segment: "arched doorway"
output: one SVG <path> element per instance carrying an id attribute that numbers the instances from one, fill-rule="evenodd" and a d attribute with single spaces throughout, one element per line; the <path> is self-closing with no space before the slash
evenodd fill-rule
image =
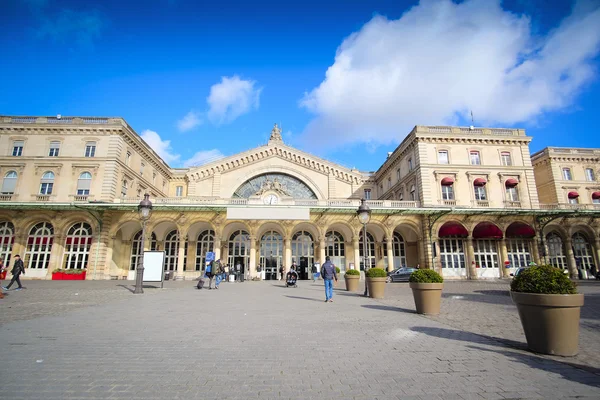
<path id="1" fill-rule="evenodd" d="M 371 233 L 367 231 L 366 236 L 367 253 L 365 257 L 364 251 L 363 232 L 361 229 L 359 240 L 359 253 L 361 261 L 360 270 L 364 271 L 365 267 L 365 261 L 369 268 L 373 268 L 376 266 L 375 245 L 375 240 Z"/>
<path id="2" fill-rule="evenodd" d="M 521 222 L 514 222 L 506 229 L 506 236 L 507 256 L 510 263 L 510 268 L 514 269 L 522 267 L 527 267 L 532 261 L 532 241 L 535 235 L 535 230 L 528 224 Z"/>
<path id="3" fill-rule="evenodd" d="M 406 254 L 405 243 L 404 239 L 400 233 L 394 231 L 392 243 L 393 257 L 393 263 L 394 269 L 402 268 L 407 266 L 406 261 Z M 387 241 L 388 240 L 384 239 L 383 244 L 383 256 L 386 260 L 385 264 L 387 269 Z"/>
<path id="4" fill-rule="evenodd" d="M 240 274 L 246 275 L 249 267 L 250 255 L 250 237 L 247 231 L 243 230 L 236 230 L 230 235 L 228 245 L 228 264 L 235 267 L 237 272 L 237 266 L 239 265 Z"/>
<path id="5" fill-rule="evenodd" d="M 337 266 L 342 270 L 345 270 L 346 261 L 344 236 L 340 232 L 333 230 L 335 231 L 327 231 L 325 238 L 325 255 L 329 257 L 332 263 Z"/>
<path id="6" fill-rule="evenodd" d="M 279 232 L 271 230 L 262 235 L 260 245 L 260 257 L 259 264 L 262 272 L 264 270 L 264 280 L 276 280 L 279 267 L 283 264 L 283 238 Z"/>
<path id="7" fill-rule="evenodd" d="M 592 254 L 592 250 L 586 235 L 580 232 L 576 232 L 572 237 L 573 250 L 575 258 L 577 269 L 582 269 L 588 272 L 585 276 L 592 278 L 596 278 L 589 272 L 592 270 L 592 266 L 594 266 L 594 270 L 596 270 L 594 263 L 594 259 Z"/>
<path id="8" fill-rule="evenodd" d="M 196 254 L 195 261 L 195 271 L 204 271 L 206 264 L 206 253 L 214 251 L 214 247 L 215 233 L 213 230 L 210 229 L 200 232 L 197 238 Z"/>
<path id="9" fill-rule="evenodd" d="M 53 243 L 54 229 L 51 223 L 46 222 L 42 222 L 37 224 L 30 230 L 28 238 L 24 264 L 27 268 L 31 269 L 30 277 L 44 277 L 49 264 Z"/>
<path id="10" fill-rule="evenodd" d="M 559 234 L 555 232 L 552 232 L 547 235 L 546 240 L 548 251 L 549 263 L 553 266 L 558 268 L 567 269 L 568 267 L 565 254 L 564 247 L 562 239 Z"/>
<path id="11" fill-rule="evenodd" d="M 179 245 L 180 247 L 178 229 L 171 230 L 166 236 L 164 243 L 165 256 L 164 263 L 164 271 L 176 271 L 177 269 L 178 257 Z"/>
<path id="12" fill-rule="evenodd" d="M 143 250 L 141 246 L 142 236 L 142 230 L 139 230 L 135 235 L 132 241 L 130 259 L 130 271 L 135 271 L 136 269 Z M 156 251 L 157 247 L 157 239 L 156 234 L 152 231 L 151 236 L 149 249 L 152 251 Z M 130 275 L 130 279 L 134 279 L 135 275 Z"/>
<path id="13" fill-rule="evenodd" d="M 69 230 L 65 242 L 65 259 L 63 267 L 66 269 L 83 269 L 87 268 L 87 263 L 92 242 L 92 229 L 89 224 L 83 222 L 74 224 Z"/>
<path id="14" fill-rule="evenodd" d="M 309 279 L 309 273 L 314 262 L 314 241 L 310 232 L 304 231 L 297 231 L 292 237 L 291 245 L 292 247 L 292 262 L 295 262 L 299 268 L 299 279 Z"/>
<path id="15" fill-rule="evenodd" d="M 443 224 L 438 233 L 439 241 L 439 254 L 443 277 L 467 277 L 465 261 L 465 248 L 464 239 L 468 236 L 468 232 L 464 226 L 457 222 L 447 222 Z"/>
<path id="16" fill-rule="evenodd" d="M 12 254 L 12 250 L 14 243 L 15 238 L 14 233 L 14 225 L 10 222 L 5 221 L 0 223 L 0 256 L 4 261 L 4 266 L 10 266 L 10 259 Z"/>
<path id="17" fill-rule="evenodd" d="M 473 242 L 476 273 L 479 278 L 497 278 L 501 277 L 501 273 L 499 264 L 498 247 L 498 240 L 502 238 L 503 234 L 499 227 L 492 223 L 488 222 L 481 222 L 473 229 Z"/>

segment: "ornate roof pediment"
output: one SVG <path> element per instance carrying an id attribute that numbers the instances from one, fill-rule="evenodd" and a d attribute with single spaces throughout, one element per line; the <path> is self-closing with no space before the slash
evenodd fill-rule
<path id="1" fill-rule="evenodd" d="M 273 158 L 277 158 L 302 167 L 315 171 L 324 175 L 331 175 L 335 178 L 342 181 L 353 184 L 361 184 L 366 178 L 356 170 L 352 170 L 304 152 L 285 145 L 280 142 L 270 141 L 269 145 L 259 147 L 200 166 L 190 168 L 188 174 L 190 181 L 200 181 L 209 177 L 229 171 L 245 167 L 266 159 Z"/>

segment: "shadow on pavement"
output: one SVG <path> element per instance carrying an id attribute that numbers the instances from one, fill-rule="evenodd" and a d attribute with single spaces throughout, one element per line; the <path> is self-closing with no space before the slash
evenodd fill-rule
<path id="1" fill-rule="evenodd" d="M 390 306 L 378 305 L 362 305 L 361 307 L 372 309 L 388 311 L 400 312 L 416 314 L 416 310 L 403 308 L 399 307 Z"/>
<path id="2" fill-rule="evenodd" d="M 499 296 L 510 297 L 510 293 L 508 289 L 506 290 L 477 290 L 473 292 L 485 295 Z"/>
<path id="3" fill-rule="evenodd" d="M 291 296 L 287 295 L 284 297 L 286 297 L 294 299 L 310 300 L 311 301 L 324 302 L 324 299 L 322 300 L 317 299 L 313 298 L 302 297 L 298 296 Z"/>
<path id="4" fill-rule="evenodd" d="M 135 285 L 129 285 L 119 284 L 118 287 L 121 287 L 126 289 L 132 293 L 134 293 L 135 289 Z M 160 287 L 156 286 L 147 285 L 143 285 L 142 288 L 145 289 L 160 289 Z"/>
<path id="5" fill-rule="evenodd" d="M 488 293 L 476 293 L 478 294 L 470 293 L 453 293 L 442 293 L 442 298 L 446 299 L 462 301 L 466 301 L 486 303 L 493 304 L 500 304 L 513 305 L 513 303 L 509 296 L 501 295 L 498 293 L 494 293 L 492 296 Z M 503 292 L 501 291 L 478 291 L 481 292 Z"/>
<path id="6" fill-rule="evenodd" d="M 600 388 L 600 380 L 598 376 L 600 373 L 600 369 L 592 367 L 579 365 L 545 358 L 532 354 L 524 354 L 515 352 L 508 350 L 492 350 L 476 346 L 469 345 L 468 347 L 472 349 L 500 354 L 504 355 L 512 360 L 523 364 L 529 367 L 539 369 L 547 372 L 560 374 L 564 378 L 570 381 L 576 382 L 597 388 Z M 579 370 L 582 370 L 595 375 L 583 374 Z"/>
<path id="7" fill-rule="evenodd" d="M 555 360 L 532 354 L 526 354 L 514 352 L 507 349 L 507 347 L 511 347 L 520 350 L 529 352 L 526 343 L 517 341 L 464 331 L 442 328 L 419 326 L 408 328 L 413 331 L 426 334 L 430 336 L 466 342 L 474 344 L 476 343 L 501 347 L 503 350 L 492 350 L 470 345 L 468 347 L 474 349 L 497 353 L 509 357 L 530 367 L 540 369 L 548 372 L 559 373 L 566 379 L 595 387 L 600 387 L 600 376 L 591 377 L 589 376 L 585 377 L 579 372 L 572 369 L 584 370 L 593 374 L 600 375 L 600 369 L 583 365 Z M 570 368 L 561 368 L 561 366 L 565 366 Z"/>

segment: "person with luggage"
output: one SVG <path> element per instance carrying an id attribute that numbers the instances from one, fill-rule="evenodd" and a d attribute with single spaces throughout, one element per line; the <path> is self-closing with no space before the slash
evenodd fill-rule
<path id="1" fill-rule="evenodd" d="M 14 263 L 11 272 L 13 276 L 10 283 L 7 287 L 1 287 L 5 290 L 9 290 L 13 283 L 17 282 L 18 287 L 14 290 L 19 290 L 23 289 L 19 278 L 21 274 L 25 274 L 25 270 L 23 261 L 21 260 L 20 255 L 14 255 Z"/>

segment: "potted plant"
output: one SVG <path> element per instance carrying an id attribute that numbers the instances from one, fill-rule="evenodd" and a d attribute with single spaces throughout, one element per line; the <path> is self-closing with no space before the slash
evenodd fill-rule
<path id="1" fill-rule="evenodd" d="M 511 298 L 517 307 L 529 349 L 535 352 L 552 355 L 575 356 L 578 352 L 580 309 L 584 303 L 584 295 L 577 293 L 576 284 L 570 280 L 563 270 L 547 265 L 541 265 L 528 268 L 519 273 L 511 283 Z"/>
<path id="2" fill-rule="evenodd" d="M 64 278 L 64 271 L 61 269 L 54 269 L 52 272 L 52 280 L 63 280 Z"/>
<path id="3" fill-rule="evenodd" d="M 358 289 L 359 282 L 360 278 L 360 274 L 359 270 L 351 269 L 346 271 L 344 277 L 345 277 L 346 289 L 348 291 L 357 291 Z"/>
<path id="4" fill-rule="evenodd" d="M 380 268 L 370 268 L 366 274 L 366 279 L 369 295 L 372 298 L 383 298 L 384 296 L 385 286 L 387 278 L 387 274 L 386 271 Z"/>
<path id="5" fill-rule="evenodd" d="M 412 290 L 416 308 L 417 314 L 425 314 L 436 315 L 440 313 L 441 297 L 443 286 L 443 277 L 435 271 L 431 269 L 419 269 L 411 274 L 409 278 L 409 285 Z"/>

